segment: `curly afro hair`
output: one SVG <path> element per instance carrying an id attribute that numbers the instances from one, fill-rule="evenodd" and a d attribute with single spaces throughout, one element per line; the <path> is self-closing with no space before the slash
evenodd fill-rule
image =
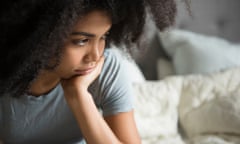
<path id="1" fill-rule="evenodd" d="M 31 83 L 36 77 L 40 69 L 53 69 L 58 65 L 62 50 L 63 42 L 68 36 L 77 20 L 89 12 L 96 9 L 106 11 L 109 15 L 113 24 L 107 42 L 109 44 L 119 45 L 124 44 L 130 49 L 131 44 L 136 43 L 142 33 L 145 21 L 146 7 L 150 6 L 152 12 L 155 18 L 158 27 L 161 30 L 173 24 L 175 15 L 176 8 L 174 0 L 1 0 L 0 5 L 0 47 L 1 51 L 0 56 L 0 64 L 2 68 L 0 74 L 0 96 L 7 94 L 17 97 L 25 93 Z M 49 59 L 56 58 L 56 63 L 52 65 L 49 65 Z"/>

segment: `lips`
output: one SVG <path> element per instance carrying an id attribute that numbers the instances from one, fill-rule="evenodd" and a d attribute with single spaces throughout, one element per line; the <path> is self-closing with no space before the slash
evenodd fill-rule
<path id="1" fill-rule="evenodd" d="M 94 67 L 90 68 L 82 69 L 77 69 L 73 71 L 78 75 L 85 75 L 91 73 L 94 69 Z"/>

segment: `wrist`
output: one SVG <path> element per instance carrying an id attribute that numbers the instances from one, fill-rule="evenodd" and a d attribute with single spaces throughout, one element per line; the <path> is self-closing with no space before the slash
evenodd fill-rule
<path id="1" fill-rule="evenodd" d="M 93 103 L 92 97 L 90 93 L 86 90 L 81 90 L 83 91 L 77 90 L 79 91 L 76 91 L 70 94 L 65 94 L 65 98 L 68 104 L 72 111 L 75 115 L 79 115 L 82 111 L 83 110 L 87 107 L 88 107 L 90 103 Z"/>

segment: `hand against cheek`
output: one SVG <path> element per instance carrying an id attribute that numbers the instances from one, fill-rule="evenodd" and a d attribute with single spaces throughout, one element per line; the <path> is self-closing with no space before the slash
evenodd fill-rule
<path id="1" fill-rule="evenodd" d="M 78 95 L 82 93 L 86 93 L 89 86 L 99 75 L 101 72 L 104 61 L 104 57 L 101 57 L 99 61 L 98 60 L 97 65 L 94 69 L 94 70 L 89 73 L 85 75 L 78 75 L 73 77 L 69 79 L 67 79 L 61 80 L 61 83 L 64 90 L 65 96 L 73 96 Z"/>

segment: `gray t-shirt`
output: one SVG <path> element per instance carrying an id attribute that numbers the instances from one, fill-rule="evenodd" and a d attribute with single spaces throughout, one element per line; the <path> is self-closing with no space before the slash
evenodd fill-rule
<path id="1" fill-rule="evenodd" d="M 50 144 L 57 143 L 59 144 L 64 143 L 80 143 L 84 141 L 76 121 L 66 102 L 63 93 L 63 89 L 59 83 L 52 91 L 45 95 L 39 97 L 35 97 L 28 95 L 23 96 L 19 98 L 14 98 L 10 96 L 6 96 L 0 97 L 0 137 L 5 143 L 30 144 L 45 143 L 43 144 L 52 143 Z M 98 78 L 90 85 L 89 90 L 92 95 L 96 105 L 104 116 L 116 114 L 116 113 L 129 111 L 133 108 L 132 101 L 132 97 L 131 84 L 119 57 L 110 50 L 106 50 L 104 54 L 105 56 L 105 60 L 102 72 Z"/>

